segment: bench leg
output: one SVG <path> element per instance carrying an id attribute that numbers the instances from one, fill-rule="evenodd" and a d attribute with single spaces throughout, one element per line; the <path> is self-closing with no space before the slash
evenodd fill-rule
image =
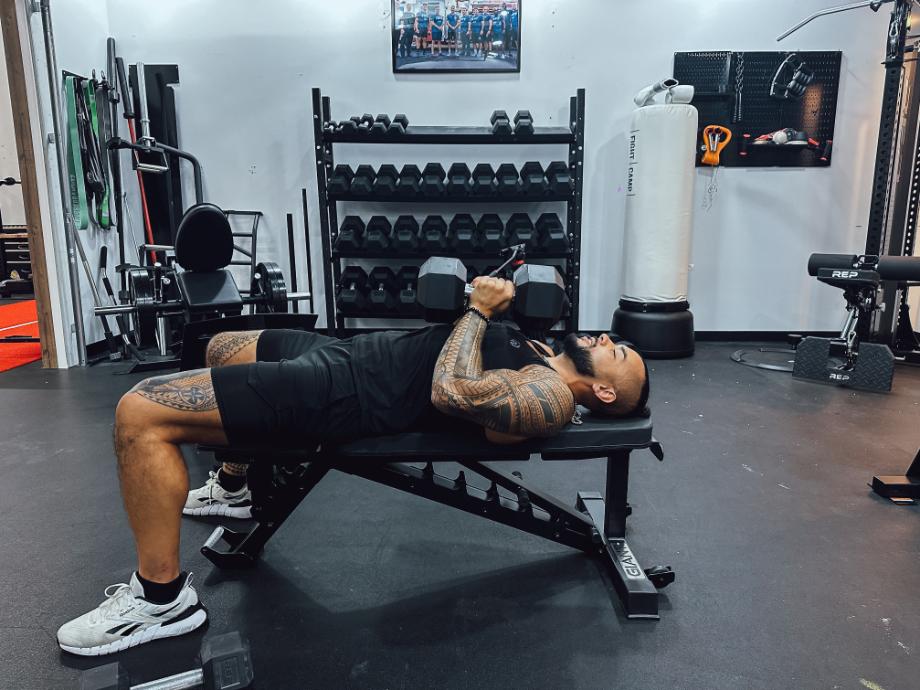
<path id="1" fill-rule="evenodd" d="M 248 476 L 253 496 L 253 516 L 259 523 L 247 533 L 231 530 L 221 526 L 217 527 L 201 548 L 201 553 L 220 568 L 246 568 L 255 564 L 266 543 L 305 497 L 331 469 L 328 464 L 317 462 L 291 467 L 277 467 L 267 460 L 254 462 L 249 471 Z M 230 548 L 222 551 L 216 548 L 219 542 L 223 542 Z"/>
<path id="2" fill-rule="evenodd" d="M 872 482 L 871 487 L 878 495 L 889 498 L 896 503 L 910 504 L 920 500 L 920 452 L 918 452 L 909 468 L 904 475 L 874 476 Z"/>
<path id="3" fill-rule="evenodd" d="M 606 500 L 598 492 L 578 492 L 577 507 L 590 516 L 599 533 L 604 535 L 603 543 L 597 547 L 596 553 L 607 569 L 629 619 L 658 619 L 658 591 L 641 566 L 626 541 L 626 519 L 632 510 L 627 501 L 630 451 L 626 450 L 610 455 L 607 460 Z"/>

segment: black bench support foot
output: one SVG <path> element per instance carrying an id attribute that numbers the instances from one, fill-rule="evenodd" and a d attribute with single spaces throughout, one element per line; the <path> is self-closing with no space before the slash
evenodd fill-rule
<path id="1" fill-rule="evenodd" d="M 614 537 L 597 546 L 595 552 L 610 574 L 616 591 L 620 598 L 628 619 L 659 619 L 658 606 L 658 591 L 649 579 L 630 548 L 625 538 Z M 606 509 L 604 498 L 598 492 L 578 492 L 578 507 L 588 513 L 596 526 L 601 529 L 605 523 Z"/>
<path id="2" fill-rule="evenodd" d="M 254 463 L 247 474 L 253 498 L 253 518 L 259 522 L 250 532 L 244 534 L 218 526 L 201 548 L 201 553 L 219 568 L 236 569 L 254 566 L 266 543 L 305 497 L 329 471 L 330 465 L 314 461 L 304 466 L 273 466 L 267 459 L 263 462 Z M 226 550 L 220 551 L 215 547 L 222 541 L 230 547 Z"/>
<path id="3" fill-rule="evenodd" d="M 905 475 L 874 476 L 870 486 L 874 492 L 881 496 L 886 497 L 897 503 L 905 503 L 910 504 L 920 500 L 920 452 L 918 452 Z"/>

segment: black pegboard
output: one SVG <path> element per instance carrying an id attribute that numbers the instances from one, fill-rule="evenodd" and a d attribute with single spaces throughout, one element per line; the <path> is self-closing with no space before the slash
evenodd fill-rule
<path id="1" fill-rule="evenodd" d="M 820 152 L 808 149 L 749 147 L 746 158 L 739 155 L 743 133 L 751 134 L 752 138 L 787 127 L 805 132 L 823 147 L 828 140 L 833 140 L 842 52 L 836 51 L 794 51 L 814 73 L 815 77 L 802 98 L 797 100 L 779 100 L 770 96 L 770 86 L 778 67 L 792 53 L 788 52 L 746 52 L 711 51 L 674 53 L 674 76 L 680 83 L 694 85 L 696 92 L 693 103 L 699 111 L 700 141 L 703 128 L 708 125 L 721 125 L 731 128 L 733 139 L 721 153 L 721 164 L 730 167 L 827 167 L 833 158 L 823 161 Z M 740 75 L 742 79 L 740 105 L 736 96 L 736 80 Z"/>

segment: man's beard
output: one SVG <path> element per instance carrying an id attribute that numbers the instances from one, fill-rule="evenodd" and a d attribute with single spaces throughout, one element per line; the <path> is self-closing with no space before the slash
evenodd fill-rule
<path id="1" fill-rule="evenodd" d="M 571 333 L 564 338 L 563 345 L 563 352 L 572 362 L 577 372 L 583 376 L 590 377 L 595 377 L 595 371 L 589 348 L 583 346 L 578 342 L 579 334 Z"/>

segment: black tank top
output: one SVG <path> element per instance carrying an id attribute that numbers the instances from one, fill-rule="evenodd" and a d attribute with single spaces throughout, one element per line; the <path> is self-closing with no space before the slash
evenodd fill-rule
<path id="1" fill-rule="evenodd" d="M 362 431 L 372 434 L 396 433 L 418 425 L 443 424 L 446 419 L 431 404 L 431 387 L 435 363 L 452 329 L 452 325 L 439 325 L 408 332 L 386 331 L 356 336 L 351 339 L 352 354 L 351 364 L 362 413 Z M 508 369 L 519 370 L 530 365 L 550 366 L 534 351 L 525 335 L 505 324 L 492 324 L 486 331 L 482 349 L 484 370 Z"/>

